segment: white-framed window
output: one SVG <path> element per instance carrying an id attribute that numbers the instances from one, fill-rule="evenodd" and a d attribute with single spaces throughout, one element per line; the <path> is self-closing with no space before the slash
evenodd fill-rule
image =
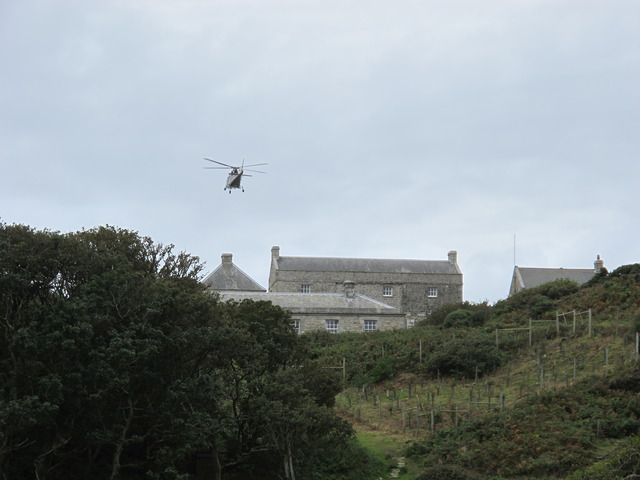
<path id="1" fill-rule="evenodd" d="M 292 319 L 291 324 L 291 325 L 295 332 L 299 334 L 300 332 L 300 320 L 298 319 Z"/>
<path id="2" fill-rule="evenodd" d="M 338 331 L 338 320 L 332 319 L 327 319 L 326 322 L 326 330 L 331 333 L 337 333 Z"/>
<path id="3" fill-rule="evenodd" d="M 366 320 L 365 318 L 364 323 L 364 332 L 369 332 L 376 331 L 377 329 L 377 320 Z"/>
<path id="4" fill-rule="evenodd" d="M 392 297 L 393 295 L 393 286 L 389 285 L 383 285 L 382 290 L 382 295 L 385 297 Z"/>
<path id="5" fill-rule="evenodd" d="M 430 298 L 434 298 L 438 297 L 438 291 L 437 287 L 429 287 L 428 290 L 428 297 Z"/>
<path id="6" fill-rule="evenodd" d="M 311 293 L 311 285 L 309 284 L 301 284 L 301 293 Z"/>

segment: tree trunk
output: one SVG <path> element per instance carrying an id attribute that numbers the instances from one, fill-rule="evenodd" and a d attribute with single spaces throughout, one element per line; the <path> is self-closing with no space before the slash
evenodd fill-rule
<path id="1" fill-rule="evenodd" d="M 122 431 L 120 435 L 119 441 L 115 446 L 115 450 L 113 456 L 110 480 L 116 480 L 119 476 L 120 464 L 120 460 L 126 441 L 127 436 L 134 414 L 134 410 L 130 396 L 128 402 L 128 413 L 125 417 L 125 423 L 122 428 Z"/>
<path id="2" fill-rule="evenodd" d="M 212 450 L 212 455 L 215 467 L 214 478 L 214 480 L 222 480 L 222 469 L 219 457 L 218 451 L 215 445 L 215 443 L 212 447 L 211 452 Z"/>
<path id="3" fill-rule="evenodd" d="M 286 443 L 286 447 L 287 449 L 285 457 L 285 475 L 288 480 L 295 480 L 295 476 L 293 466 L 293 458 L 291 446 L 291 442 L 290 438 L 287 438 Z"/>

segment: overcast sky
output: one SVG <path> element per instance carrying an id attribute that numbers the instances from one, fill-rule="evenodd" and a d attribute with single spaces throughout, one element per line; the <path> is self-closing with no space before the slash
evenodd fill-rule
<path id="1" fill-rule="evenodd" d="M 272 245 L 280 245 L 281 255 L 442 260 L 454 249 L 464 276 L 464 300 L 494 302 L 507 296 L 515 259 L 519 266 L 591 268 L 598 253 L 609 269 L 640 261 L 640 3 L 636 0 L 437 0 L 279 0 L 129 0 L 123 1 L 9 0 L 0 2 L 0 134 L 1 156 L 0 221 L 67 232 L 108 224 L 129 229 L 200 257 L 209 273 L 219 265 L 221 253 L 232 252 L 234 263 L 266 288 Z M 224 192 L 224 170 L 205 170 L 203 156 L 231 164 L 267 162 L 266 172 L 243 180 L 246 192 Z"/>

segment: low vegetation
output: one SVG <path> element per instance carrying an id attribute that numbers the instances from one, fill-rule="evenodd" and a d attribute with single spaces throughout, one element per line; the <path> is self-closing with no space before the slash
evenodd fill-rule
<path id="1" fill-rule="evenodd" d="M 585 286 L 562 280 L 523 292 L 493 306 L 469 304 L 450 305 L 433 314 L 427 322 L 407 332 L 379 332 L 375 335 L 315 336 L 312 350 L 320 361 L 337 365 L 341 357 L 347 366 L 345 390 L 338 397 L 337 409 L 358 428 L 382 435 L 402 435 L 409 444 L 405 452 L 408 460 L 422 467 L 421 479 L 436 479 L 614 479 L 640 474 L 640 369 L 636 348 L 640 306 L 640 265 L 630 265 L 597 276 Z"/>

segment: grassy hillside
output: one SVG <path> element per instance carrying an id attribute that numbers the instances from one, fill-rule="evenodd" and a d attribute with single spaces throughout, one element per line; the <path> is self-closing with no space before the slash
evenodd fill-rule
<path id="1" fill-rule="evenodd" d="M 640 265 L 630 265 L 599 276 L 583 287 L 563 280 L 522 292 L 493 306 L 468 304 L 453 305 L 433 314 L 428 323 L 406 331 L 345 335 L 309 335 L 316 357 L 345 377 L 345 389 L 337 401 L 337 409 L 363 433 L 394 439 L 395 455 L 408 458 L 400 478 L 469 479 L 621 478 L 640 471 L 640 373 L 636 350 L 636 334 L 640 320 Z"/>

